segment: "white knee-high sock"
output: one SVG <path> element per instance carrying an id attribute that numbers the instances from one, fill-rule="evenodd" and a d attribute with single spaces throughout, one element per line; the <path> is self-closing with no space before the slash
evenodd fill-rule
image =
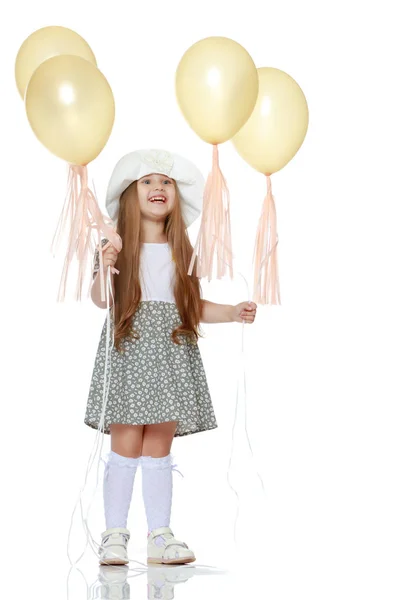
<path id="1" fill-rule="evenodd" d="M 127 528 L 127 519 L 132 496 L 134 480 L 140 458 L 133 458 L 122 456 L 112 451 L 109 454 L 105 469 L 103 486 L 104 506 L 106 525 L 106 529 L 117 527 Z"/>
<path id="2" fill-rule="evenodd" d="M 169 453 L 167 456 L 159 458 L 148 456 L 141 456 L 142 474 L 142 490 L 149 532 L 157 528 L 170 526 L 172 499 L 172 457 Z"/>

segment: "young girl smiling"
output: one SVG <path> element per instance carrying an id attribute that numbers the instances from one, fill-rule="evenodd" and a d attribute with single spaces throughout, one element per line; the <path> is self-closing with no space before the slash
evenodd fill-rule
<path id="1" fill-rule="evenodd" d="M 175 154 L 159 150 L 142 150 L 127 154 L 116 164 L 107 191 L 106 207 L 123 242 L 120 254 L 106 239 L 102 241 L 103 269 L 106 274 L 108 267 L 115 267 L 120 274 L 111 275 L 113 295 L 108 296 L 115 342 L 111 352 L 112 369 L 103 432 L 111 435 L 111 448 L 105 470 L 103 491 L 106 526 L 99 551 L 100 564 L 128 564 L 127 544 L 130 538 L 127 522 L 136 471 L 140 464 L 142 470 L 142 490 L 148 526 L 147 557 L 150 563 L 181 564 L 193 562 L 196 556 L 187 544 L 175 538 L 170 526 L 172 498 L 172 470 L 171 449 L 173 438 L 214 429 L 217 424 L 198 344 L 200 323 L 244 322 L 254 323 L 257 305 L 246 301 L 233 306 L 213 303 L 203 299 L 195 265 L 191 276 L 187 274 L 193 251 L 187 232 L 189 225 L 201 214 L 204 180 L 198 169 L 189 161 Z M 92 375 L 84 423 L 98 429 L 102 408 L 106 342 L 106 322 L 101 334 Z M 92 301 L 101 308 L 107 308 L 107 303 L 100 300 L 99 254 L 97 250 L 95 262 Z"/>

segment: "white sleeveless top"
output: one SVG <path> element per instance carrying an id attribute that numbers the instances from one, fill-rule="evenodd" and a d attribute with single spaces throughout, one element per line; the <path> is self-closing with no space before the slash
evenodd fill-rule
<path id="1" fill-rule="evenodd" d="M 175 282 L 175 264 L 172 258 L 172 252 L 169 243 L 141 243 L 140 268 L 139 272 L 142 294 L 142 301 L 148 300 L 169 302 L 176 303 L 173 291 Z"/>

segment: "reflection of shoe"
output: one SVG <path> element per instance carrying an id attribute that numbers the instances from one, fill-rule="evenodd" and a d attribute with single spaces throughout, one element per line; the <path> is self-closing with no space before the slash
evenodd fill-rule
<path id="1" fill-rule="evenodd" d="M 121 565 L 117 566 L 111 565 L 109 566 L 100 566 L 100 571 L 98 580 L 100 583 L 93 591 L 91 597 L 94 600 L 129 600 L 130 596 L 130 587 L 127 581 L 127 576 L 130 568 L 126 565 Z"/>
<path id="2" fill-rule="evenodd" d="M 184 582 L 194 575 L 195 569 L 194 567 L 156 565 L 148 566 L 147 576 L 148 580 L 148 584 L 147 588 L 148 592 L 148 600 L 153 600 L 157 599 L 166 600 L 172 600 L 174 597 L 174 588 L 175 584 Z"/>
<path id="3" fill-rule="evenodd" d="M 168 564 L 183 564 L 192 562 L 196 560 L 194 554 L 185 543 L 175 539 L 172 530 L 168 527 L 161 527 L 152 531 L 148 536 L 147 553 L 149 563 Z M 155 542 L 155 538 L 160 535 L 164 543 L 159 547 Z"/>
<path id="4" fill-rule="evenodd" d="M 99 549 L 100 565 L 123 565 L 129 563 L 127 551 L 127 545 L 130 538 L 130 533 L 127 528 L 111 528 L 102 533 L 102 543 Z"/>
<path id="5" fill-rule="evenodd" d="M 163 574 L 168 581 L 173 584 L 186 582 L 187 580 L 191 578 L 195 575 L 196 569 L 194 566 L 166 565 L 158 564 L 160 565 L 155 564 L 153 565 L 149 565 L 147 570 L 148 578 L 152 578 L 158 574 Z"/>

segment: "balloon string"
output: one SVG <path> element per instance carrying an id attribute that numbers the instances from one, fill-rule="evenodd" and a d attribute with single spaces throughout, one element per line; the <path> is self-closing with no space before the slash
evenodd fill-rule
<path id="1" fill-rule="evenodd" d="M 72 569 L 77 568 L 76 565 L 84 556 L 88 543 L 98 559 L 99 556 L 98 551 L 101 545 L 95 541 L 88 524 L 88 516 L 98 487 L 100 462 L 104 462 L 103 458 L 101 457 L 104 439 L 104 423 L 105 413 L 111 379 L 111 352 L 109 352 L 110 340 L 110 330 L 111 326 L 109 300 L 109 294 L 106 295 L 107 311 L 106 346 L 103 392 L 103 402 L 102 411 L 98 428 L 97 428 L 95 441 L 92 452 L 89 458 L 84 484 L 80 491 L 78 499 L 72 514 L 67 544 L 67 553 L 71 567 L 67 579 L 67 599 L 69 600 L 69 591 L 68 582 Z M 86 545 L 81 555 L 76 560 L 72 562 L 69 552 L 69 545 L 74 515 L 79 502 L 80 506 L 81 518 L 86 537 Z M 88 477 L 98 451 L 100 434 L 102 432 L 102 437 L 99 454 L 99 459 L 97 465 L 97 471 L 96 486 L 85 517 L 83 513 L 82 494 L 86 486 Z M 107 270 L 107 275 L 108 291 L 110 292 L 114 305 L 114 299 L 110 273 L 112 268 L 109 266 Z M 140 561 L 128 558 L 129 562 L 135 563 L 147 569 L 147 565 Z M 107 379 L 107 365 L 109 355 L 110 357 L 108 385 L 106 387 Z M 139 567 L 129 569 L 129 571 L 138 571 Z M 113 346 L 115 340 L 113 327 Z M 86 581 L 82 572 L 78 569 L 81 573 Z M 108 564 L 106 560 L 104 564 Z"/>
<path id="2" fill-rule="evenodd" d="M 67 578 L 67 600 L 69 600 L 69 588 L 68 584 L 70 575 L 74 568 L 80 572 L 87 584 L 84 574 L 76 566 L 80 561 L 84 555 L 89 544 L 96 556 L 99 557 L 98 550 L 101 544 L 95 541 L 88 524 L 88 517 L 99 483 L 99 473 L 100 461 L 105 462 L 101 456 L 104 439 L 104 419 L 111 379 L 111 351 L 110 354 L 110 364 L 108 385 L 106 386 L 107 376 L 107 366 L 110 342 L 110 318 L 109 293 L 106 297 L 107 308 L 106 347 L 106 353 L 104 369 L 103 400 L 102 412 L 97 430 L 92 452 L 89 458 L 84 484 L 80 491 L 79 496 L 72 514 L 67 543 L 67 554 L 71 566 Z M 86 537 L 86 544 L 82 553 L 76 560 L 72 562 L 69 552 L 69 548 L 73 519 L 78 503 L 80 504 L 81 520 Z M 83 513 L 82 494 L 86 486 L 89 473 L 93 465 L 95 457 L 97 453 L 99 444 L 100 432 L 102 432 L 102 437 L 97 465 L 97 471 L 96 486 L 90 503 L 85 518 Z M 111 267 L 107 267 L 107 276 L 108 290 L 110 293 L 114 304 L 113 290 L 111 280 Z M 137 560 L 129 559 L 129 562 L 134 562 L 146 569 L 147 565 Z M 114 345 L 114 329 L 112 341 Z M 139 568 L 135 568 L 130 571 L 135 571 Z M 104 564 L 108 564 L 106 560 Z"/>
<path id="3" fill-rule="evenodd" d="M 240 502 L 239 495 L 236 489 L 234 489 L 230 482 L 229 475 L 231 467 L 234 447 L 234 433 L 237 421 L 239 399 L 240 377 L 242 373 L 244 386 L 244 426 L 247 442 L 249 447 L 253 462 L 255 465 L 255 459 L 247 426 L 247 399 L 246 376 L 245 360 L 244 339 L 244 327 L 246 323 L 244 319 L 242 321 L 241 344 L 241 353 L 240 353 L 242 368 L 238 375 L 234 422 L 232 427 L 231 450 L 227 475 L 228 483 L 234 493 L 235 493 L 237 501 L 237 508 L 234 526 L 234 538 L 235 544 L 237 543 L 236 536 L 236 530 L 240 507 Z M 261 483 L 263 492 L 265 495 L 265 486 L 261 475 L 256 468 L 256 473 Z M 247 288 L 248 298 L 250 298 L 249 287 L 246 279 L 243 274 L 237 271 L 240 276 L 244 279 Z"/>
<path id="4" fill-rule="evenodd" d="M 96 436 L 92 451 L 90 455 L 83 485 L 80 491 L 78 498 L 71 516 L 71 521 L 68 535 L 67 546 L 67 554 L 71 567 L 67 579 L 67 598 L 69 598 L 68 580 L 71 572 L 81 560 L 84 555 L 89 544 L 94 553 L 99 557 L 98 550 L 101 545 L 95 541 L 88 524 L 88 517 L 99 483 L 99 473 L 100 461 L 105 462 L 101 457 L 104 439 L 104 427 L 105 413 L 111 380 L 111 374 L 112 354 L 109 350 L 111 341 L 110 334 L 111 325 L 109 299 L 109 295 L 107 292 L 106 297 L 107 310 L 106 345 L 103 392 L 103 399 L 102 410 L 99 425 L 96 432 Z M 81 520 L 86 537 L 86 543 L 83 551 L 79 557 L 74 561 L 71 560 L 69 549 L 73 520 L 78 504 L 80 505 Z M 97 469 L 96 486 L 94 491 L 85 516 L 83 511 L 82 496 L 88 481 L 88 477 L 94 463 L 95 458 L 98 452 L 99 445 L 100 433 L 102 433 L 101 443 L 99 453 L 99 459 L 97 463 Z M 108 290 L 111 295 L 114 304 L 114 299 L 111 278 L 111 267 L 107 267 L 107 276 Z M 145 563 L 129 558 L 129 562 L 137 563 L 143 567 L 148 567 Z M 108 360 L 110 360 L 109 365 L 109 377 L 107 385 L 107 372 Z M 113 345 L 115 340 L 113 327 L 113 335 L 112 339 Z M 101 251 L 99 253 L 101 257 Z M 107 565 L 107 561 L 104 561 Z"/>
<path id="5" fill-rule="evenodd" d="M 237 385 L 236 400 L 235 406 L 234 421 L 232 428 L 231 449 L 227 473 L 227 478 L 228 484 L 235 495 L 238 503 L 234 526 L 234 540 L 236 545 L 236 529 L 240 506 L 240 501 L 238 492 L 232 485 L 230 481 L 230 474 L 234 445 L 234 433 L 237 421 L 239 398 L 240 378 L 241 374 L 239 370 Z M 242 368 L 244 387 L 244 411 L 245 415 L 244 420 L 244 424 L 247 442 L 252 456 L 253 462 L 255 465 L 255 459 L 247 427 L 247 396 L 246 377 L 245 362 L 244 339 L 244 333 L 245 319 L 242 320 L 241 351 L 240 356 L 242 360 Z M 264 264 L 269 258 L 270 254 L 274 251 L 276 245 L 271 249 L 266 251 L 263 259 L 259 261 L 259 267 L 260 271 L 259 276 L 259 282 L 262 275 L 262 268 Z M 250 304 L 250 293 L 249 284 L 243 274 L 238 271 L 237 272 L 243 279 L 246 285 L 248 301 Z M 256 468 L 256 472 L 261 484 L 264 495 L 265 493 L 265 488 L 263 480 L 258 470 Z M 234 254 L 231 255 L 234 259 Z M 254 294 L 256 293 L 254 289 Z"/>

